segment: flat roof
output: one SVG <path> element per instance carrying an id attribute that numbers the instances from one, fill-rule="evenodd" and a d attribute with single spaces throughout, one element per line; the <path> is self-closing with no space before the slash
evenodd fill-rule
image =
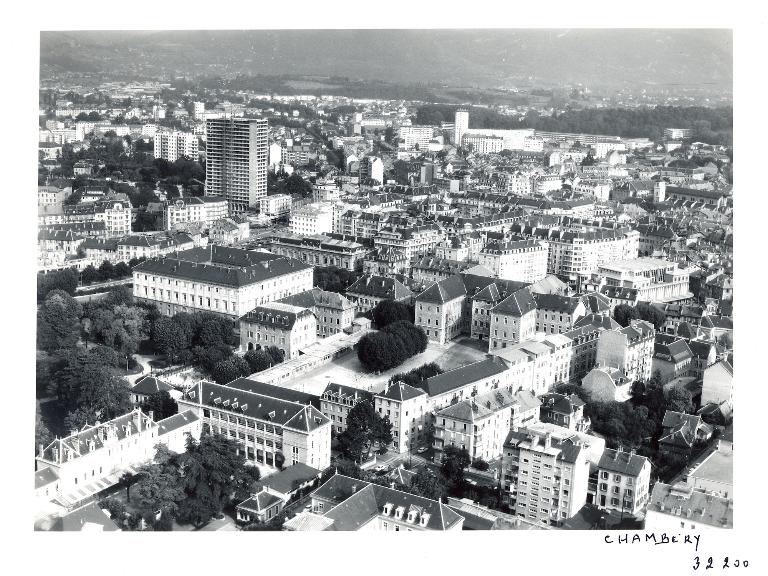
<path id="1" fill-rule="evenodd" d="M 732 450 L 724 450 L 718 449 L 705 458 L 702 462 L 688 473 L 688 477 L 692 479 L 694 478 L 714 481 L 726 484 L 733 484 L 733 454 Z"/>
<path id="2" fill-rule="evenodd" d="M 599 269 L 622 271 L 648 271 L 673 266 L 677 263 L 661 259 L 646 257 L 618 260 L 605 263 L 600 265 Z"/>

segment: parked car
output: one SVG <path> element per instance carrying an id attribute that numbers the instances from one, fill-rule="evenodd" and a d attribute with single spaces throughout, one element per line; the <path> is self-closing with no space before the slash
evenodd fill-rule
<path id="1" fill-rule="evenodd" d="M 420 446 L 417 450 L 417 451 L 418 454 L 422 454 L 428 451 L 428 447 L 424 446 Z"/>
<path id="2" fill-rule="evenodd" d="M 382 464 L 375 466 L 374 471 L 378 474 L 382 474 L 387 472 L 388 468 L 386 465 Z"/>

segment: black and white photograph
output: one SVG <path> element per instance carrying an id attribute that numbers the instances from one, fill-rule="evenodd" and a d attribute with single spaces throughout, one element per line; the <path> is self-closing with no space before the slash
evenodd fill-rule
<path id="1" fill-rule="evenodd" d="M 154 571 L 153 555 L 192 573 L 215 570 L 223 554 L 253 558 L 274 553 L 309 570 L 332 570 L 320 557 L 362 545 L 340 570 L 384 569 L 383 553 L 420 571 L 450 570 L 453 548 L 465 571 L 520 571 L 512 556 L 527 549 L 539 574 L 616 568 L 628 574 L 761 571 L 759 547 L 737 536 L 758 502 L 734 467 L 734 404 L 739 402 L 740 441 L 759 441 L 759 410 L 760 351 L 746 347 L 761 340 L 761 294 L 740 296 L 739 394 L 734 396 L 734 188 L 751 190 L 739 210 L 755 217 L 760 186 L 746 180 L 744 154 L 734 180 L 735 45 L 739 34 L 732 21 L 660 20 L 617 17 L 605 24 L 582 17 L 574 27 L 541 5 L 516 24 L 503 5 L 485 9 L 449 3 L 432 8 L 450 14 L 436 25 L 398 5 L 359 5 L 337 22 L 342 5 L 271 6 L 278 16 L 259 19 L 256 5 L 225 17 L 226 7 L 206 6 L 215 18 L 176 22 L 167 13 L 119 21 L 129 6 L 114 7 L 70 27 L 49 18 L 24 33 L 39 52 L 28 55 L 38 101 L 36 252 L 32 231 L 30 113 L 21 114 L 17 189 L 29 210 L 13 224 L 27 301 L 8 322 L 30 330 L 19 349 L 17 385 L 25 384 L 19 419 L 30 434 L 32 369 L 35 373 L 34 457 L 29 450 L 14 465 L 30 504 L 12 516 L 31 537 L 79 554 L 105 543 L 100 571 L 117 574 Z M 449 532 L 456 534 L 398 544 L 381 534 L 358 541 L 274 532 Z M 148 547 L 128 563 L 128 536 L 100 532 L 137 532 Z M 741 466 L 760 466 L 759 446 L 743 445 Z M 742 225 L 742 244 L 759 253 L 759 213 L 750 237 Z M 294 9 L 328 14 L 322 25 Z M 761 75 L 759 59 L 745 65 Z"/>

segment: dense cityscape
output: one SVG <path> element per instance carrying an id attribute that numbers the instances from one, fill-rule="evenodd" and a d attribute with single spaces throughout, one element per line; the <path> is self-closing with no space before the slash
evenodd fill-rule
<path id="1" fill-rule="evenodd" d="M 223 65 L 179 74 L 133 51 L 122 78 L 72 64 L 63 51 L 43 57 L 39 97 L 36 403 L 35 430 L 35 529 L 45 531 L 278 531 L 613 530 L 680 531 L 733 528 L 733 111 L 729 92 L 704 87 L 562 84 L 507 78 L 502 86 L 454 85 L 287 73 L 257 74 Z"/>

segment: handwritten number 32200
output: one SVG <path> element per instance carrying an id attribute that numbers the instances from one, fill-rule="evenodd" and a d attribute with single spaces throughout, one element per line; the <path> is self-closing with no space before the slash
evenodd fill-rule
<path id="1" fill-rule="evenodd" d="M 738 559 L 731 561 L 728 557 L 724 557 L 721 569 L 725 569 L 733 567 L 736 568 L 742 567 L 744 568 L 748 567 L 749 563 L 747 560 L 738 560 Z M 694 558 L 693 570 L 698 570 L 702 565 L 699 555 Z M 714 563 L 713 557 L 708 557 L 706 564 L 702 568 L 707 569 L 714 569 L 713 561 Z"/>

